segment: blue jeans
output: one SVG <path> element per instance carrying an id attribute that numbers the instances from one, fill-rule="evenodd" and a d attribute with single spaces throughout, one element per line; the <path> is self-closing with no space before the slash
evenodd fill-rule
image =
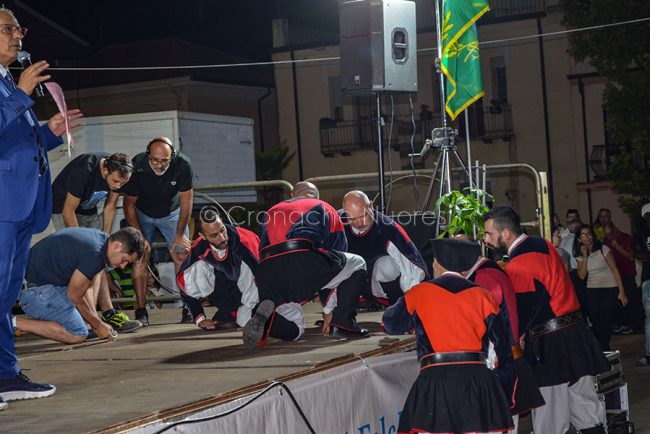
<path id="1" fill-rule="evenodd" d="M 67 296 L 67 288 L 48 284 L 40 286 L 28 288 L 21 291 L 18 299 L 23 310 L 29 317 L 39 320 L 48 320 L 53 321 L 62 325 L 68 333 L 77 336 L 88 336 L 88 329 L 85 322 L 77 309 L 75 303 Z"/>
<path id="2" fill-rule="evenodd" d="M 647 280 L 642 283 L 642 301 L 645 313 L 645 351 L 646 355 L 650 355 L 650 280 Z"/>
<path id="3" fill-rule="evenodd" d="M 153 242 L 156 227 L 161 232 L 167 243 L 169 249 L 171 250 L 172 247 L 176 238 L 176 231 L 178 224 L 180 213 L 180 207 L 173 211 L 167 216 L 159 218 L 153 218 L 143 213 L 136 208 L 137 217 L 143 232 L 144 237 L 151 243 Z M 189 238 L 189 228 L 187 225 L 184 230 L 185 236 Z"/>

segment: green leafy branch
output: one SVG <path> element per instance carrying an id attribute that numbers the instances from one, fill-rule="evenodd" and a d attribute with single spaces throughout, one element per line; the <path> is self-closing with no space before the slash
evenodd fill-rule
<path id="1" fill-rule="evenodd" d="M 476 236 L 480 239 L 483 234 L 483 217 L 489 210 L 487 206 L 483 205 L 483 201 L 492 201 L 493 197 L 483 190 L 475 188 L 466 188 L 461 191 L 455 190 L 439 198 L 435 205 L 442 215 L 448 216 L 448 221 L 445 231 L 439 234 L 440 239 L 447 234 L 451 236 L 464 233 L 470 236 L 474 236 L 474 231 L 476 227 Z"/>

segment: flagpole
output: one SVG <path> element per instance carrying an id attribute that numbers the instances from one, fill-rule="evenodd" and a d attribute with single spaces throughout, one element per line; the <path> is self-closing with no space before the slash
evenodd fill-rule
<path id="1" fill-rule="evenodd" d="M 436 33 L 437 39 L 437 56 L 436 69 L 439 75 L 441 108 L 442 127 L 446 130 L 447 125 L 446 116 L 446 103 L 444 77 L 441 66 L 442 58 L 442 36 L 440 12 L 441 8 L 440 0 L 435 0 Z"/>
<path id="2" fill-rule="evenodd" d="M 440 109 L 442 124 L 442 128 L 444 132 L 444 137 L 448 138 L 446 114 L 446 96 L 445 91 L 444 76 L 441 65 L 442 61 L 442 39 L 441 20 L 440 16 L 441 12 L 441 4 L 440 0 L 435 0 L 436 35 L 437 43 L 437 58 L 435 64 L 437 72 L 439 76 L 440 94 Z M 447 187 L 447 178 L 450 178 L 447 170 L 447 151 L 444 146 L 441 150 L 441 157 L 438 161 L 440 162 L 440 177 L 439 198 L 445 194 L 445 187 Z M 439 236 L 440 230 L 441 219 L 440 212 L 440 205 L 437 206 L 436 213 L 436 225 L 435 236 Z M 450 181 L 447 193 L 451 192 Z M 435 182 L 434 178 L 431 182 Z"/>

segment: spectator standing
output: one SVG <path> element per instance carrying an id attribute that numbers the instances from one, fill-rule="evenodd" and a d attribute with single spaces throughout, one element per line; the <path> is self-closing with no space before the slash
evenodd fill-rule
<path id="1" fill-rule="evenodd" d="M 641 326 L 642 318 L 641 299 L 639 289 L 636 283 L 636 265 L 634 255 L 633 242 L 632 237 L 628 234 L 618 230 L 613 222 L 609 222 L 604 225 L 604 244 L 609 247 L 614 257 L 616 265 L 621 277 L 628 301 L 628 305 L 623 308 L 619 307 L 616 311 L 614 333 L 631 334 L 633 330 Z"/>
<path id="2" fill-rule="evenodd" d="M 78 156 L 68 163 L 55 179 L 52 185 L 53 199 L 52 220 L 56 231 L 66 227 L 82 227 L 102 229 L 107 233 L 111 232 L 120 190 L 130 179 L 133 169 L 132 163 L 124 153 L 116 153 L 112 155 L 105 153 L 85 153 Z M 98 214 L 98 204 L 104 200 L 103 217 Z"/>
<path id="3" fill-rule="evenodd" d="M 590 320 L 593 326 L 593 331 L 603 351 L 610 351 L 609 343 L 612 331 L 612 327 L 617 306 L 617 300 L 624 307 L 628 302 L 620 275 L 616 265 L 614 257 L 610 249 L 597 240 L 592 228 L 588 225 L 584 225 L 580 228 L 579 236 L 574 243 L 574 254 L 578 263 L 577 274 L 582 279 L 586 279 L 586 290 L 587 308 Z"/>
<path id="4" fill-rule="evenodd" d="M 145 258 L 133 267 L 133 275 L 136 294 L 136 318 L 145 326 L 149 325 L 148 314 L 145 306 L 148 274 L 146 264 L 148 265 L 156 229 L 160 231 L 165 239 L 177 269 L 191 247 L 188 224 L 193 206 L 193 177 L 191 163 L 188 157 L 177 151 L 170 139 L 166 137 L 157 137 L 150 141 L 145 151 L 133 157 L 134 173 L 130 181 L 125 187 L 124 211 L 128 224 L 142 232 L 146 240 Z"/>
<path id="5" fill-rule="evenodd" d="M 596 220 L 593 222 L 592 227 L 594 233 L 597 239 L 602 242 L 604 239 L 604 225 L 609 222 L 611 222 L 611 211 L 606 208 L 600 208 Z"/>

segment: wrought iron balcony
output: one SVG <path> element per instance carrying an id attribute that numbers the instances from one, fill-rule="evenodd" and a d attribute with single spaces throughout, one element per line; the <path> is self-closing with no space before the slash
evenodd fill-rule
<path id="1" fill-rule="evenodd" d="M 377 128 L 376 119 L 363 119 L 348 121 L 338 121 L 328 118 L 320 119 L 319 125 L 321 146 L 321 153 L 326 156 L 331 156 L 337 153 L 348 155 L 354 151 L 375 149 L 378 143 L 377 136 Z M 382 143 L 387 144 L 387 135 L 389 130 L 385 126 L 382 130 Z M 393 131 L 393 139 L 397 138 L 397 130 Z"/>
<path id="2" fill-rule="evenodd" d="M 337 153 L 347 155 L 354 151 L 367 150 L 375 150 L 377 145 L 377 132 L 376 119 L 364 119 L 348 121 L 337 121 L 333 119 L 325 118 L 320 120 L 319 125 L 322 155 L 331 156 Z M 469 111 L 470 137 L 474 139 L 480 139 L 487 143 L 497 140 L 510 141 L 514 135 L 512 127 L 511 114 L 511 107 L 504 104 L 487 108 L 475 104 Z M 440 114 L 431 113 L 420 120 L 420 115 L 416 115 L 413 122 L 410 117 L 399 117 L 395 118 L 390 139 L 391 147 L 397 150 L 410 147 L 412 135 L 415 149 L 420 149 L 425 140 L 431 137 L 432 129 L 440 127 L 442 123 Z M 388 135 L 390 131 L 390 123 L 387 119 L 381 130 L 383 144 L 388 145 Z M 465 137 L 464 128 L 464 120 L 462 116 L 457 119 L 462 141 Z"/>
<path id="3" fill-rule="evenodd" d="M 490 10 L 478 21 L 478 25 L 489 24 L 526 19 L 542 16 L 546 15 L 545 0 L 489 0 Z M 416 4 L 416 23 L 418 31 L 432 31 L 435 27 L 435 3 L 431 0 L 415 0 Z"/>
<path id="4" fill-rule="evenodd" d="M 468 112 L 469 119 L 470 137 L 473 139 L 480 139 L 486 143 L 490 143 L 495 140 L 502 140 L 508 142 L 514 137 L 511 106 L 507 104 L 500 104 L 484 107 L 479 102 L 469 107 Z M 465 137 L 465 123 L 462 114 L 458 119 L 458 127 L 461 137 Z"/>
<path id="5" fill-rule="evenodd" d="M 478 25 L 485 24 L 489 24 L 533 18 L 546 15 L 545 0 L 489 0 L 490 10 L 478 21 Z"/>
<path id="6" fill-rule="evenodd" d="M 609 168 L 611 164 L 612 157 L 619 154 L 625 150 L 625 149 L 616 144 L 606 144 L 602 145 L 596 145 L 592 146 L 592 150 L 589 159 L 589 166 L 591 169 L 594 176 L 593 180 L 598 181 L 607 180 L 608 176 L 607 176 Z"/>

